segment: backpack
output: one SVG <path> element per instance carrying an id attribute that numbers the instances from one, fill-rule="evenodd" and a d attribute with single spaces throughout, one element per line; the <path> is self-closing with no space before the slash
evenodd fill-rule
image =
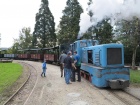
<path id="1" fill-rule="evenodd" d="M 76 63 L 76 66 L 81 66 L 81 62 L 80 61 Z"/>

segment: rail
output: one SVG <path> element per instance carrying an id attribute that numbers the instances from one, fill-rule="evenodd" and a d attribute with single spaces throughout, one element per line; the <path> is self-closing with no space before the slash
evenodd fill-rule
<path id="1" fill-rule="evenodd" d="M 10 101 L 10 99 L 11 101 L 13 97 L 17 94 L 18 94 L 18 92 L 22 89 L 29 79 L 31 75 L 31 69 L 30 72 L 27 78 L 24 82 L 19 88 L 20 89 L 16 89 L 18 90 L 6 101 L 3 105 L 5 105 L 9 103 Z"/>
<path id="2" fill-rule="evenodd" d="M 0 58 L 0 63 L 12 63 L 13 59 L 7 58 Z"/>

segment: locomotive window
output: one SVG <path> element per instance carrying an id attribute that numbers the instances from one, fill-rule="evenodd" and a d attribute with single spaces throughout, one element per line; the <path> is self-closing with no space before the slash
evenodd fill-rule
<path id="1" fill-rule="evenodd" d="M 93 64 L 92 51 L 93 50 L 88 50 L 88 63 L 89 63 Z"/>
<path id="2" fill-rule="evenodd" d="M 87 47 L 87 43 L 86 42 L 82 42 L 81 40 L 80 45 L 80 47 Z"/>
<path id="3" fill-rule="evenodd" d="M 77 43 L 74 43 L 74 50 L 76 50 L 77 46 L 76 47 Z"/>
<path id="4" fill-rule="evenodd" d="M 92 53 L 92 50 L 88 50 L 88 53 Z"/>
<path id="5" fill-rule="evenodd" d="M 94 40 L 92 43 L 93 47 L 94 46 L 96 42 Z"/>
<path id="6" fill-rule="evenodd" d="M 122 64 L 122 49 L 120 48 L 107 48 L 107 63 L 108 65 L 117 64 Z"/>
<path id="7" fill-rule="evenodd" d="M 96 41 L 92 41 L 92 45 L 94 46 L 98 44 L 97 43 Z"/>

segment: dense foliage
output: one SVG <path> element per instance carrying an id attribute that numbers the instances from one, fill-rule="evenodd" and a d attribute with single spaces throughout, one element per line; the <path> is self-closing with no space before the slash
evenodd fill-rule
<path id="1" fill-rule="evenodd" d="M 58 40 L 60 44 L 68 43 L 72 43 L 73 41 L 77 40 L 78 33 L 80 29 L 79 23 L 80 21 L 80 15 L 83 11 L 83 10 L 78 1 L 76 0 L 67 0 L 65 9 L 63 11 L 63 15 L 60 22 L 58 30 Z"/>
<path id="2" fill-rule="evenodd" d="M 36 22 L 33 34 L 33 42 L 32 42 L 34 47 L 44 48 L 45 47 L 52 47 L 56 45 L 56 40 L 55 27 L 54 18 L 49 8 L 49 5 L 48 0 L 42 0 L 41 2 L 41 6 L 38 13 L 36 15 Z"/>
<path id="3" fill-rule="evenodd" d="M 126 65 L 131 65 L 132 61 L 132 57 L 133 53 L 132 48 L 126 47 L 124 47 L 124 61 Z M 136 54 L 135 65 L 138 66 L 140 65 L 140 47 L 138 47 Z"/>
<path id="4" fill-rule="evenodd" d="M 120 33 L 118 36 L 118 38 L 125 46 L 129 48 L 130 51 L 132 51 L 131 57 L 133 58 L 131 58 L 132 62 L 132 67 L 134 70 L 135 66 L 136 59 L 137 53 L 137 49 L 139 48 L 140 40 L 140 21 L 137 17 L 133 17 L 133 19 L 128 21 L 124 20 L 121 21 L 121 25 L 119 26 L 118 30 Z M 130 52 L 125 52 L 128 53 Z"/>
<path id="5" fill-rule="evenodd" d="M 90 39 L 93 38 L 99 41 L 101 43 L 99 44 L 104 44 L 108 43 L 113 42 L 113 35 L 112 30 L 113 32 L 113 27 L 111 26 L 109 22 L 111 20 L 109 19 L 106 19 L 102 20 L 103 21 L 97 23 L 97 25 L 93 26 L 90 27 L 83 36 L 82 38 Z"/>

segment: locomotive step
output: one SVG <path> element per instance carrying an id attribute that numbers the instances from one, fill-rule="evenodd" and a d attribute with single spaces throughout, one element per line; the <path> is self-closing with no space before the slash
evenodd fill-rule
<path id="1" fill-rule="evenodd" d="M 90 82 L 91 82 L 91 78 L 90 74 L 81 70 L 81 76 Z"/>

